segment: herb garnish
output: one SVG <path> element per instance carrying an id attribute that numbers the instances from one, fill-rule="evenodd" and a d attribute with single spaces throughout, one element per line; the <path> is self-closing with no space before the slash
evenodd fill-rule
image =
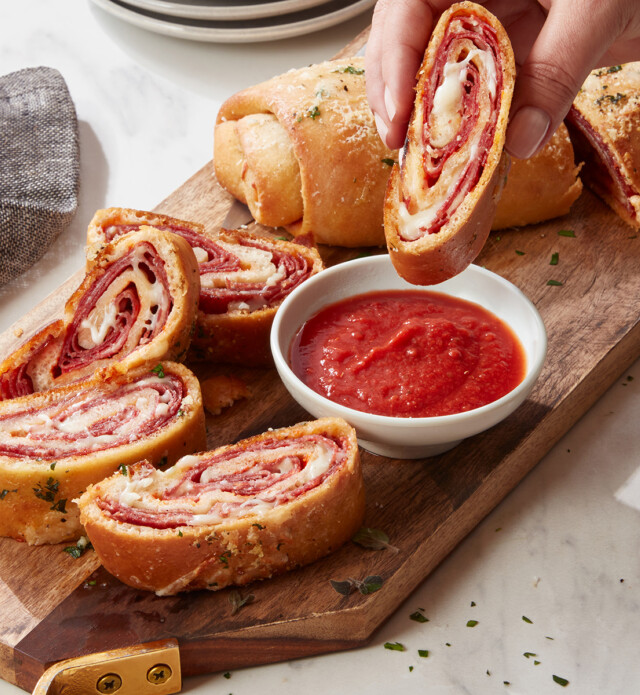
<path id="1" fill-rule="evenodd" d="M 552 266 L 558 265 L 559 258 L 559 254 L 558 252 L 554 252 L 551 257 L 550 261 L 550 265 L 554 265 Z"/>
<path id="2" fill-rule="evenodd" d="M 159 378 L 164 378 L 165 376 L 163 365 L 160 363 L 154 367 L 151 371 L 155 373 Z"/>
<path id="3" fill-rule="evenodd" d="M 53 462 L 50 464 L 50 468 L 52 471 L 55 470 L 55 469 L 57 462 Z"/>
<path id="4" fill-rule="evenodd" d="M 364 68 L 356 68 L 352 65 L 348 65 L 348 66 L 334 70 L 333 72 L 338 73 L 347 73 L 357 75 L 361 75 L 365 72 Z"/>
<path id="5" fill-rule="evenodd" d="M 382 588 L 383 582 L 382 577 L 375 575 L 371 575 L 362 580 L 351 578 L 342 581 L 330 580 L 331 585 L 335 591 L 344 596 L 349 596 L 355 588 L 363 595 L 367 595 L 375 592 Z"/>
<path id="6" fill-rule="evenodd" d="M 241 608 L 246 605 L 251 603 L 255 600 L 255 596 L 252 594 L 248 594 L 247 596 L 243 597 L 239 590 L 233 590 L 230 594 L 228 599 L 231 606 L 231 615 L 236 615 Z"/>
<path id="7" fill-rule="evenodd" d="M 125 464 L 121 464 L 119 467 L 119 468 L 121 475 L 127 476 L 128 474 L 128 466 Z"/>
<path id="8" fill-rule="evenodd" d="M 607 101 L 614 105 L 621 101 L 622 99 L 626 98 L 626 94 L 623 94 L 619 92 L 614 95 L 608 94 L 603 95 L 596 99 L 596 104 L 600 106 L 605 101 Z"/>
<path id="9" fill-rule="evenodd" d="M 385 642 L 384 644 L 384 648 L 389 650 L 398 651 L 406 651 L 406 649 L 404 645 L 398 642 Z"/>
<path id="10" fill-rule="evenodd" d="M 478 623 L 478 621 L 476 620 L 468 620 L 466 624 L 467 627 L 475 627 Z"/>
<path id="11" fill-rule="evenodd" d="M 418 655 L 423 658 L 427 658 L 429 655 L 429 650 L 423 649 L 419 649 L 418 651 Z"/>
<path id="12" fill-rule="evenodd" d="M 67 513 L 66 512 L 66 505 L 67 499 L 65 498 L 66 499 L 61 499 L 54 503 L 50 508 L 51 511 L 57 511 L 63 514 Z"/>
<path id="13" fill-rule="evenodd" d="M 320 115 L 320 111 L 318 106 L 316 105 L 314 106 L 308 110 L 308 114 L 310 118 L 314 120 Z"/>
<path id="14" fill-rule="evenodd" d="M 15 489 L 13 490 L 3 489 L 0 493 L 0 500 L 3 500 L 6 496 L 8 494 L 11 492 L 16 492 L 19 490 Z"/>
<path id="15" fill-rule="evenodd" d="M 420 611 L 423 609 L 419 609 L 412 613 L 409 617 L 412 620 L 421 623 L 425 623 L 429 621 L 429 619 Z"/>
<path id="16" fill-rule="evenodd" d="M 553 279 L 549 279 L 546 284 L 549 286 L 561 286 L 564 284 L 560 281 L 555 280 Z"/>
<path id="17" fill-rule="evenodd" d="M 529 652 L 525 652 L 524 651 L 523 656 L 528 659 L 531 657 L 534 657 L 538 655 L 535 653 Z"/>
<path id="18" fill-rule="evenodd" d="M 515 252 L 516 254 L 521 256 L 525 255 L 525 252 L 520 250 L 517 250 L 516 248 Z"/>
<path id="19" fill-rule="evenodd" d="M 64 552 L 68 553 L 70 555 L 75 559 L 79 558 L 83 555 L 85 551 L 92 548 L 91 544 L 85 536 L 81 536 L 78 540 L 74 546 L 69 546 L 64 548 Z"/>
<path id="20" fill-rule="evenodd" d="M 561 236 L 575 238 L 575 232 L 574 230 L 566 229 L 561 229 L 558 231 L 558 235 Z"/>
<path id="21" fill-rule="evenodd" d="M 230 679 L 231 677 L 231 673 L 229 672 L 225 672 L 223 675 L 224 678 L 226 679 Z"/>
<path id="22" fill-rule="evenodd" d="M 389 166 L 393 166 L 396 163 L 394 159 L 390 158 L 383 158 L 382 157 L 381 162 Z"/>
<path id="23" fill-rule="evenodd" d="M 49 477 L 46 482 L 43 488 L 42 483 L 38 483 L 37 487 L 32 488 L 36 497 L 47 502 L 54 502 L 55 496 L 58 490 L 59 482 L 52 477 Z"/>
<path id="24" fill-rule="evenodd" d="M 569 684 L 568 680 L 562 677 L 555 675 L 553 675 L 553 681 L 557 683 L 563 687 L 565 687 Z"/>
<path id="25" fill-rule="evenodd" d="M 522 618 L 523 621 L 529 624 L 533 624 L 533 621 L 528 618 L 528 617 L 523 615 Z"/>
<path id="26" fill-rule="evenodd" d="M 251 525 L 261 530 L 262 530 L 266 528 L 266 527 L 257 522 L 255 523 L 254 523 Z"/>
<path id="27" fill-rule="evenodd" d="M 394 552 L 400 552 L 397 547 L 390 545 L 388 535 L 384 532 L 380 530 L 366 527 L 361 527 L 352 538 L 353 542 L 365 548 L 376 550 L 390 549 Z"/>

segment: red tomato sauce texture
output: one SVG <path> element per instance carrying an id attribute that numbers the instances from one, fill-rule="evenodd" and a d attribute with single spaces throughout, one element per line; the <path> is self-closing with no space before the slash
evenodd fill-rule
<path id="1" fill-rule="evenodd" d="M 515 388 L 525 378 L 526 358 L 521 344 L 510 328 L 497 317 L 477 304 L 436 292 L 419 290 L 399 290 L 361 294 L 325 307 L 302 326 L 291 345 L 290 364 L 295 374 L 313 390 L 335 402 L 360 411 L 395 417 L 425 417 L 446 415 L 470 410 L 495 401 Z"/>

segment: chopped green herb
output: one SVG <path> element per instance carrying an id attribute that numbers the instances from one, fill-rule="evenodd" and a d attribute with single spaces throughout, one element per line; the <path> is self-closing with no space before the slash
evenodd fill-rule
<path id="1" fill-rule="evenodd" d="M 177 415 L 180 417 L 183 417 L 185 414 L 184 410 L 182 409 L 178 409 Z"/>
<path id="2" fill-rule="evenodd" d="M 563 284 L 563 282 L 557 280 L 551 279 L 546 282 L 547 286 L 562 286 Z"/>
<path id="3" fill-rule="evenodd" d="M 555 675 L 553 675 L 553 681 L 562 686 L 562 687 L 566 687 L 569 683 L 570 682 L 566 679 L 562 677 Z"/>
<path id="4" fill-rule="evenodd" d="M 226 679 L 230 679 L 231 677 L 231 673 L 229 672 L 225 672 L 223 675 L 224 678 Z"/>
<path id="5" fill-rule="evenodd" d="M 559 254 L 558 252 L 554 252 L 551 257 L 550 261 L 550 265 L 554 265 L 552 266 L 558 265 L 559 258 Z"/>
<path id="6" fill-rule="evenodd" d="M 365 72 L 364 68 L 357 68 L 349 64 L 348 66 L 334 70 L 335 73 L 347 73 L 357 75 L 361 75 Z"/>
<path id="7" fill-rule="evenodd" d="M 526 652 L 522 654 L 524 655 L 523 656 L 528 659 L 531 657 L 533 657 L 537 656 L 537 654 L 530 652 Z"/>
<path id="8" fill-rule="evenodd" d="M 319 107 L 316 105 L 314 106 L 308 110 L 308 114 L 310 118 L 314 120 L 319 116 L 320 116 L 320 112 Z"/>
<path id="9" fill-rule="evenodd" d="M 622 68 L 622 66 L 620 65 L 615 65 L 608 68 L 607 67 L 606 73 L 610 74 L 613 73 L 620 71 Z"/>
<path id="10" fill-rule="evenodd" d="M 289 238 L 285 236 L 276 236 L 275 238 L 276 240 L 289 241 Z"/>
<path id="11" fill-rule="evenodd" d="M 183 537 L 183 534 L 181 530 L 178 530 L 178 535 L 179 537 Z"/>
<path id="12" fill-rule="evenodd" d="M 528 617 L 523 615 L 522 618 L 523 621 L 529 624 L 533 624 L 533 621 L 528 618 Z"/>
<path id="13" fill-rule="evenodd" d="M 219 558 L 220 562 L 224 564 L 226 568 L 227 566 L 228 568 L 228 560 L 231 555 L 231 551 L 225 551 L 225 552 L 221 554 Z"/>
<path id="14" fill-rule="evenodd" d="M 418 610 L 410 614 L 409 618 L 414 621 L 422 623 L 426 623 L 430 620 L 425 616 Z"/>
<path id="15" fill-rule="evenodd" d="M 50 468 L 52 471 L 55 470 L 55 469 L 57 462 L 53 462 L 50 464 Z"/>
<path id="16" fill-rule="evenodd" d="M 393 166 L 396 163 L 394 159 L 390 158 L 385 158 L 381 159 L 381 162 L 389 166 Z"/>
<path id="17" fill-rule="evenodd" d="M 451 647 L 451 643 L 448 642 L 444 644 L 448 647 Z"/>
<path id="18" fill-rule="evenodd" d="M 491 673 L 487 668 L 486 673 L 489 677 L 491 674 Z"/>
<path id="19" fill-rule="evenodd" d="M 17 489 L 12 490 L 4 489 L 0 492 L 0 500 L 2 500 L 11 492 L 17 492 Z"/>
<path id="20" fill-rule="evenodd" d="M 398 642 L 385 642 L 384 644 L 384 648 L 389 650 L 398 651 L 406 651 L 406 649 L 404 645 Z"/>
<path id="21" fill-rule="evenodd" d="M 566 229 L 562 229 L 558 231 L 558 235 L 561 236 L 566 237 L 575 238 L 575 232 L 574 230 Z"/>
<path id="22" fill-rule="evenodd" d="M 119 467 L 119 468 L 121 475 L 127 476 L 128 474 L 128 466 L 125 464 L 121 464 Z"/>
<path id="23" fill-rule="evenodd" d="M 521 256 L 525 255 L 525 252 L 520 250 L 517 250 L 516 248 L 515 252 L 516 254 Z"/>
<path id="24" fill-rule="evenodd" d="M 506 686 L 510 686 L 510 682 L 505 680 L 504 682 L 503 680 L 503 684 Z"/>
<path id="25" fill-rule="evenodd" d="M 84 553 L 88 549 L 92 548 L 92 546 L 85 537 L 81 537 L 74 546 L 69 546 L 64 548 L 64 552 L 68 553 L 72 557 L 76 559 L 80 558 Z"/>
<path id="26" fill-rule="evenodd" d="M 429 657 L 429 650 L 423 649 L 419 649 L 418 651 L 418 655 L 423 658 L 425 658 Z"/>
<path id="27" fill-rule="evenodd" d="M 57 481 L 53 478 L 49 476 L 44 486 L 39 482 L 36 488 L 32 488 L 36 497 L 45 501 L 53 503 L 59 487 L 59 481 Z"/>
<path id="28" fill-rule="evenodd" d="M 248 594 L 247 596 L 243 597 L 239 590 L 233 590 L 230 594 L 228 599 L 231 606 L 231 615 L 236 615 L 240 609 L 244 606 L 253 602 L 256 597 L 252 594 Z"/>
<path id="29" fill-rule="evenodd" d="M 478 621 L 476 620 L 468 620 L 466 624 L 467 627 L 475 627 L 478 623 Z"/>
<path id="30" fill-rule="evenodd" d="M 552 641 L 554 640 L 554 638 L 549 636 L 546 636 L 546 639 Z"/>
<path id="31" fill-rule="evenodd" d="M 618 93 L 614 95 L 608 94 L 603 95 L 596 99 L 596 104 L 600 106 L 606 101 L 607 101 L 614 105 L 626 98 L 626 94 Z"/>
<path id="32" fill-rule="evenodd" d="M 352 538 L 353 542 L 365 548 L 377 550 L 388 549 L 398 553 L 400 551 L 397 547 L 390 545 L 388 535 L 383 531 L 376 529 L 366 527 L 362 527 Z"/>
<path id="33" fill-rule="evenodd" d="M 165 376 L 164 370 L 162 364 L 159 363 L 159 364 L 154 367 L 151 371 L 155 373 L 159 378 L 164 378 Z"/>
<path id="34" fill-rule="evenodd" d="M 471 601 L 470 605 L 471 607 L 475 607 L 476 606 L 476 602 L 475 601 Z"/>
<path id="35" fill-rule="evenodd" d="M 257 528 L 257 529 L 262 530 L 266 528 L 266 527 L 257 522 L 256 522 L 251 525 Z"/>
<path id="36" fill-rule="evenodd" d="M 93 580 L 90 580 L 86 583 L 90 586 L 94 586 L 98 583 L 97 582 L 94 578 Z"/>
<path id="37" fill-rule="evenodd" d="M 51 506 L 50 509 L 52 511 L 57 511 L 63 514 L 67 513 L 66 512 L 66 504 L 67 500 L 65 499 L 60 499 Z"/>
<path id="38" fill-rule="evenodd" d="M 536 666 L 540 664 L 541 662 L 538 660 L 533 660 L 535 661 L 533 662 L 535 666 L 536 664 Z"/>

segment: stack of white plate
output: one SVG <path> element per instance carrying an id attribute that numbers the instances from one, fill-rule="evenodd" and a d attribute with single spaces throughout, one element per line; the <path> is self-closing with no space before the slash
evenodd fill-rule
<path id="1" fill-rule="evenodd" d="M 145 29 L 169 36 L 186 39 L 226 43 L 236 43 L 277 40 L 301 35 L 330 27 L 354 17 L 373 6 L 377 0 L 92 0 L 97 6 L 125 21 Z"/>

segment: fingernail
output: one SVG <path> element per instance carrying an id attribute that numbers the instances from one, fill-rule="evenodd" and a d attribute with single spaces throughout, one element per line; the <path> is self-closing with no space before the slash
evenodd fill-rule
<path id="1" fill-rule="evenodd" d="M 508 127 L 506 143 L 507 149 L 514 157 L 521 159 L 527 159 L 535 153 L 547 134 L 551 122 L 548 113 L 536 107 L 522 106 L 517 112 L 511 121 Z"/>
<path id="2" fill-rule="evenodd" d="M 390 121 L 393 121 L 397 111 L 395 103 L 387 86 L 385 86 L 384 93 L 384 101 L 387 112 L 388 117 Z"/>
<path id="3" fill-rule="evenodd" d="M 386 124 L 382 118 L 376 113 L 374 113 L 375 124 L 381 139 L 386 145 L 386 139 L 388 132 L 388 128 Z"/>

